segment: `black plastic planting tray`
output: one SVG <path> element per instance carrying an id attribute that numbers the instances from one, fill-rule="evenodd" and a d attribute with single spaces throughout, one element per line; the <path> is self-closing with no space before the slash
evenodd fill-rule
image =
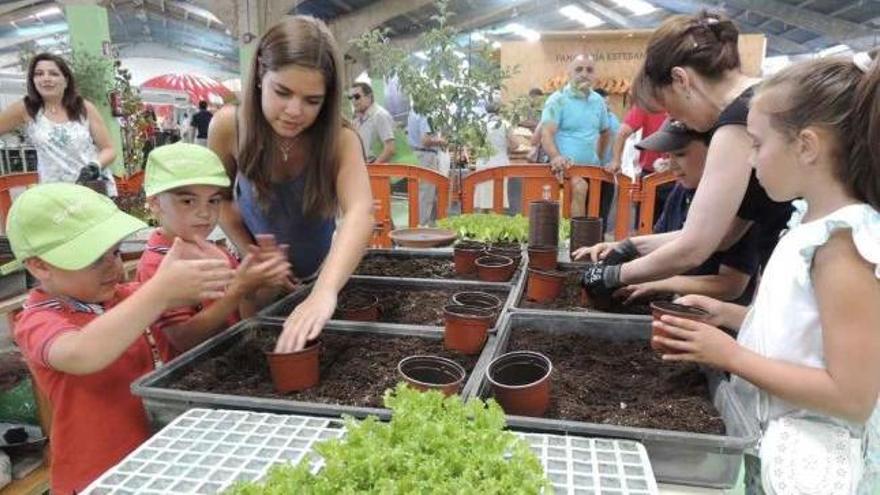
<path id="1" fill-rule="evenodd" d="M 507 311 L 516 296 L 510 285 L 502 284 L 478 284 L 467 282 L 442 280 L 374 278 L 352 277 L 341 293 L 340 297 L 348 290 L 380 295 L 380 309 L 384 301 L 381 293 L 394 293 L 396 297 L 406 298 L 418 293 L 427 291 L 444 293 L 448 295 L 433 306 L 433 312 L 428 321 L 417 322 L 408 314 L 397 315 L 411 321 L 396 321 L 387 314 L 380 315 L 379 322 L 360 322 L 337 319 L 338 313 L 331 322 L 345 322 L 358 328 L 417 328 L 439 330 L 443 328 L 443 305 L 448 304 L 453 294 L 460 291 L 482 291 L 497 296 L 503 303 L 498 319 Z M 311 285 L 294 292 L 260 312 L 260 316 L 271 318 L 286 318 L 309 294 Z M 394 311 L 401 312 L 403 308 L 397 307 Z"/>
<path id="2" fill-rule="evenodd" d="M 711 398 L 725 425 L 726 434 L 719 435 L 611 425 L 568 420 L 520 416 L 508 416 L 508 424 L 515 428 L 535 431 L 631 439 L 642 442 L 646 447 L 657 479 L 662 482 L 725 488 L 735 486 L 743 452 L 757 443 L 758 427 L 747 418 L 740 403 L 722 374 L 708 369 L 702 369 L 708 381 Z M 651 333 L 649 324 L 612 315 L 594 314 L 580 316 L 568 314 L 510 313 L 505 317 L 491 353 L 492 359 L 506 352 L 511 338 L 522 328 L 538 329 L 553 334 L 577 333 L 614 341 L 648 341 Z M 468 391 L 482 398 L 491 397 L 491 387 L 486 377 L 486 369 L 491 359 L 485 359 L 481 364 L 478 377 L 471 380 L 472 389 Z"/>
<path id="3" fill-rule="evenodd" d="M 136 381 L 132 386 L 133 393 L 142 398 L 153 427 L 160 428 L 190 408 L 221 408 L 283 413 L 296 413 L 337 417 L 345 414 L 362 417 L 372 414 L 384 419 L 390 418 L 390 411 L 380 407 L 370 407 L 329 402 L 323 399 L 312 401 L 300 399 L 303 394 L 294 393 L 283 396 L 266 397 L 266 391 L 271 388 L 268 368 L 250 371 L 258 381 L 250 395 L 197 391 L 181 388 L 181 380 L 185 380 L 198 369 L 204 374 L 205 363 L 226 356 L 235 356 L 232 351 L 253 332 L 281 332 L 281 324 L 277 320 L 255 318 L 243 322 L 217 335 L 162 367 Z M 323 332 L 326 353 L 327 340 L 335 335 L 343 336 L 354 343 L 348 352 L 359 352 L 373 366 L 396 371 L 398 359 L 374 360 L 355 344 L 362 337 L 395 339 L 416 339 L 430 342 L 431 349 L 441 352 L 443 335 L 442 331 L 412 327 L 407 328 L 391 327 L 366 329 L 341 322 L 328 325 Z M 463 365 L 468 373 L 461 394 L 474 386 L 467 382 L 474 376 L 472 371 L 484 368 L 489 351 L 494 348 L 495 336 L 490 335 L 482 353 L 471 357 L 456 355 L 452 358 Z M 326 355 L 322 356 L 321 373 L 329 382 L 335 361 Z M 346 380 L 346 375 L 335 373 L 335 380 Z M 399 380 L 395 379 L 388 384 L 389 388 Z"/>

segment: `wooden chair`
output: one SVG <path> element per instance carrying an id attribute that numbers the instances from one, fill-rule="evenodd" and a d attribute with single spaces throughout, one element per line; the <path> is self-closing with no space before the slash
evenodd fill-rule
<path id="1" fill-rule="evenodd" d="M 436 185 L 438 198 L 437 211 L 437 218 L 446 218 L 449 202 L 449 178 L 436 171 L 415 165 L 397 164 L 371 164 L 367 166 L 370 177 L 370 181 L 374 202 L 374 216 L 376 223 L 372 245 L 376 247 L 391 247 L 391 242 L 389 234 L 392 229 L 391 212 L 391 178 L 405 178 L 407 182 L 407 196 L 409 204 L 409 218 L 408 225 L 411 229 L 419 226 L 419 181 L 426 181 Z"/>

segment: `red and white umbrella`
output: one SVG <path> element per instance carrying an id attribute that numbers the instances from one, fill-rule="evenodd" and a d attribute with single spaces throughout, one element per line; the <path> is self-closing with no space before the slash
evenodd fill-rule
<path id="1" fill-rule="evenodd" d="M 219 82 L 213 79 L 206 77 L 188 74 L 177 74 L 167 74 L 150 79 L 141 84 L 141 88 L 146 88 L 161 89 L 183 91 L 187 93 L 192 103 L 196 104 L 203 100 L 215 104 L 220 105 L 226 100 L 230 99 L 234 96 L 229 89 Z"/>

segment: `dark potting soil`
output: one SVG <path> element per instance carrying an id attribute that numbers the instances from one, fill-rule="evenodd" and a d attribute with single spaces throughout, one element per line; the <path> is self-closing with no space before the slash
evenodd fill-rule
<path id="1" fill-rule="evenodd" d="M 372 287 L 355 287 L 343 289 L 339 297 L 338 306 L 345 304 L 348 294 L 362 293 L 366 290 L 378 297 L 380 310 L 379 322 L 438 326 L 444 326 L 445 322 L 443 312 L 444 305 L 451 304 L 451 298 L 454 293 L 464 289 L 428 290 L 387 289 Z M 492 292 L 504 300 L 505 296 Z M 334 318 L 342 318 L 338 311 Z"/>
<path id="2" fill-rule="evenodd" d="M 710 398 L 707 380 L 696 364 L 664 363 L 650 347 L 648 342 L 618 342 L 577 334 L 556 334 L 529 328 L 521 328 L 511 335 L 508 350 L 529 350 L 544 353 L 553 363 L 550 409 L 544 417 L 613 425 L 714 434 L 724 434 L 724 423 Z"/>
<path id="3" fill-rule="evenodd" d="M 397 364 L 402 358 L 413 355 L 436 355 L 451 359 L 462 365 L 469 375 L 479 356 L 468 356 L 444 349 L 443 341 L 416 337 L 388 337 L 362 333 L 352 335 L 324 332 L 321 337 L 323 344 L 320 359 L 320 384 L 308 390 L 286 394 L 278 394 L 273 387 L 264 351 L 273 349 L 279 332 L 277 328 L 255 328 L 223 354 L 194 364 L 185 374 L 169 385 L 173 389 L 265 398 L 278 398 L 302 401 L 368 407 L 382 407 L 383 392 L 398 383 Z"/>
<path id="4" fill-rule="evenodd" d="M 428 257 L 418 258 L 403 258 L 387 256 L 375 255 L 364 259 L 357 268 L 355 275 L 412 278 L 445 279 L 476 279 L 476 274 L 470 275 L 457 275 L 454 270 L 454 264 L 451 259 L 440 259 Z"/>
<path id="5" fill-rule="evenodd" d="M 651 314 L 649 303 L 637 303 L 625 305 L 619 300 L 612 300 L 610 307 L 600 310 L 596 308 L 585 306 L 581 296 L 580 271 L 566 270 L 568 274 L 561 294 L 553 301 L 542 303 L 527 300 L 524 295 L 518 307 L 529 309 L 538 309 L 580 312 L 600 311 L 610 313 L 622 314 L 645 315 Z"/>

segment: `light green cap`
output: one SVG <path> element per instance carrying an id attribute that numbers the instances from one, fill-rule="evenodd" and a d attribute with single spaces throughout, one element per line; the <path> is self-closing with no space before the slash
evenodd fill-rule
<path id="1" fill-rule="evenodd" d="M 37 257 L 56 267 L 67 270 L 79 270 L 90 266 L 112 247 L 130 235 L 147 227 L 144 222 L 119 210 L 111 199 L 83 186 L 67 183 L 40 184 L 23 192 L 13 203 L 7 218 L 6 233 L 16 260 L 0 267 L 0 273 L 7 274 L 20 268 L 25 259 Z"/>
<path id="2" fill-rule="evenodd" d="M 179 142 L 174 144 L 158 147 L 151 151 L 148 157 L 146 166 L 144 187 L 146 196 L 150 197 L 168 190 L 191 185 L 205 185 L 216 186 L 225 188 L 230 186 L 231 182 L 219 157 L 211 150 L 205 147 L 193 144 Z"/>

